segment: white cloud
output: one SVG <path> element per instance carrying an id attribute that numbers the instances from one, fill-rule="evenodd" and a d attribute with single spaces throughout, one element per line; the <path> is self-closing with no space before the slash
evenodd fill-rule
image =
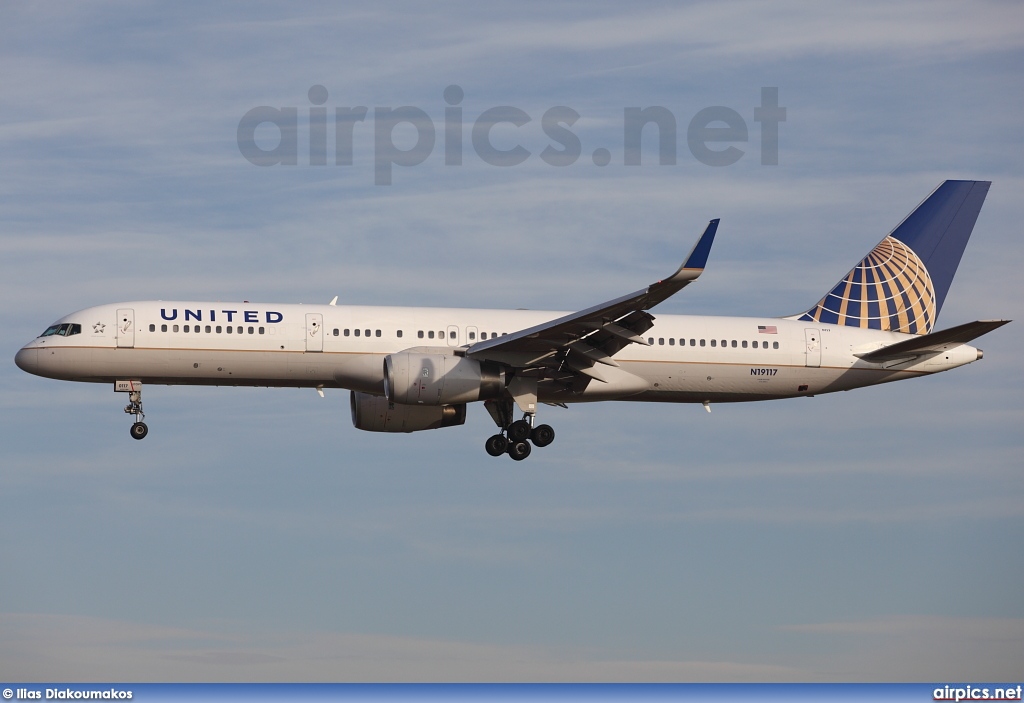
<path id="1" fill-rule="evenodd" d="M 828 649 L 839 648 L 836 656 L 822 658 L 817 667 L 837 679 L 848 676 L 853 680 L 917 681 L 925 680 L 942 681 L 966 680 L 971 681 L 1000 680 L 1014 681 L 1021 664 L 1021 653 L 1024 649 L 1024 619 L 1010 618 L 920 616 L 914 615 L 865 620 L 797 625 L 785 629 L 813 637 Z"/>
<path id="2" fill-rule="evenodd" d="M 556 652 L 547 648 L 398 636 L 334 633 L 270 633 L 254 634 L 168 627 L 78 616 L 0 614 L 0 676 L 9 680 L 140 681 L 397 681 L 416 682 L 449 681 L 739 681 L 800 680 L 809 672 L 780 665 L 719 661 L 627 660 L 602 658 L 586 651 Z"/>
<path id="3" fill-rule="evenodd" d="M 1011 619 L 904 616 L 875 620 L 797 625 L 783 629 L 819 641 L 820 652 L 801 665 L 786 664 L 786 655 L 765 652 L 765 661 L 622 659 L 589 649 L 555 651 L 544 647 L 398 636 L 320 632 L 313 633 L 247 632 L 230 626 L 181 628 L 79 616 L 4 613 L 0 618 L 0 676 L 10 680 L 265 681 L 798 681 L 1016 680 L 1024 638 L 1024 620 Z"/>

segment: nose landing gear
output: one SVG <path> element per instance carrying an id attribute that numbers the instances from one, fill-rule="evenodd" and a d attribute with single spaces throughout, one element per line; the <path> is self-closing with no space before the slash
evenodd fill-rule
<path id="1" fill-rule="evenodd" d="M 124 409 L 125 414 L 135 415 L 135 422 L 131 425 L 130 434 L 133 439 L 140 440 L 146 437 L 148 433 L 148 427 L 144 421 L 145 415 L 143 409 L 141 395 L 141 381 L 117 381 L 115 384 L 115 392 L 129 392 L 129 403 Z"/>

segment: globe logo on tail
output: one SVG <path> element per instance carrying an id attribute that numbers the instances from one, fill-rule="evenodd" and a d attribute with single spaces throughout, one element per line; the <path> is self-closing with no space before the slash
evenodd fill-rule
<path id="1" fill-rule="evenodd" d="M 926 334 L 932 329 L 936 316 L 936 297 L 932 280 L 921 258 L 908 246 L 892 236 L 887 236 L 815 306 L 797 319 L 803 320 L 914 334 Z"/>

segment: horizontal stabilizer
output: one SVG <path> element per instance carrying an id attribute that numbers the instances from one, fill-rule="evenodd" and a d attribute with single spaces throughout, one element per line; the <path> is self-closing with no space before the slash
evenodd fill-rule
<path id="1" fill-rule="evenodd" d="M 860 358 L 870 362 L 879 362 L 945 351 L 973 340 L 1010 322 L 1010 320 L 983 320 L 967 323 L 944 330 L 923 335 L 887 346 L 867 353 L 856 355 Z"/>

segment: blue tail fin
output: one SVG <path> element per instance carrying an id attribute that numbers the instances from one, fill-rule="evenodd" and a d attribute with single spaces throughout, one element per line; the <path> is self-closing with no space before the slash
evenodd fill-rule
<path id="1" fill-rule="evenodd" d="M 933 328 L 991 183 L 984 181 L 945 181 L 914 210 L 815 306 L 794 319 L 926 335 Z"/>

